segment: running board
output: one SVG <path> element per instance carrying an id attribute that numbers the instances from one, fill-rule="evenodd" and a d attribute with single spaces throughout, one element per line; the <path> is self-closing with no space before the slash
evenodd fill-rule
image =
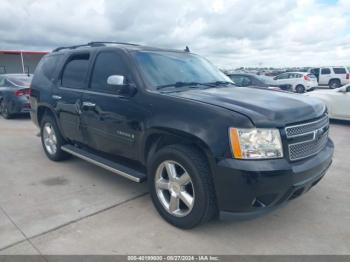
<path id="1" fill-rule="evenodd" d="M 146 174 L 123 165 L 119 164 L 97 155 L 76 147 L 72 145 L 64 145 L 60 148 L 64 151 L 68 153 L 100 167 L 110 171 L 114 173 L 136 182 L 140 183 L 146 180 Z"/>

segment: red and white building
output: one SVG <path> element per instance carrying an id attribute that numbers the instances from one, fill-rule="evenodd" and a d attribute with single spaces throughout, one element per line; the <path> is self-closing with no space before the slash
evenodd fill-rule
<path id="1" fill-rule="evenodd" d="M 12 50 L 0 50 L 0 74 L 11 73 L 24 73 L 28 74 L 28 73 L 32 74 L 40 60 L 44 55 L 48 53 L 43 51 L 32 51 Z"/>

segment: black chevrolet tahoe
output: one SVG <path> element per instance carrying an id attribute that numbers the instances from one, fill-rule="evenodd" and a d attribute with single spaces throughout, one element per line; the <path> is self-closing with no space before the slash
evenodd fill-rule
<path id="1" fill-rule="evenodd" d="M 166 221 L 180 228 L 190 228 L 217 217 L 221 212 L 259 214 L 275 208 L 304 193 L 320 181 L 331 164 L 334 147 L 328 136 L 329 124 L 326 106 L 321 102 L 305 96 L 284 92 L 238 87 L 224 74 L 205 59 L 186 50 L 185 51 L 162 49 L 125 43 L 109 42 L 92 42 L 84 45 L 57 48 L 43 58 L 37 67 L 31 86 L 31 118 L 40 129 L 43 148 L 48 158 L 54 161 L 64 160 L 73 155 L 136 182 L 147 181 L 152 200 L 158 212 Z"/>

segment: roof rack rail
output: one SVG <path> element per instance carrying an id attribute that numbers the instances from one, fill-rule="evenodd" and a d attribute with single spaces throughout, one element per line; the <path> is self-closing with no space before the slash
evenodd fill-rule
<path id="1" fill-rule="evenodd" d="M 92 41 L 94 42 L 89 42 L 88 45 L 92 45 L 107 44 L 116 44 L 125 45 L 140 46 L 137 44 L 125 42 L 108 41 Z"/>
<path id="2" fill-rule="evenodd" d="M 138 46 L 137 44 L 122 42 L 104 41 L 94 41 L 86 44 L 78 45 L 69 46 L 59 47 L 53 50 L 52 52 L 57 52 L 61 50 L 68 49 L 75 49 L 81 47 L 92 47 L 105 46 L 105 44 L 114 44 L 129 45 Z"/>

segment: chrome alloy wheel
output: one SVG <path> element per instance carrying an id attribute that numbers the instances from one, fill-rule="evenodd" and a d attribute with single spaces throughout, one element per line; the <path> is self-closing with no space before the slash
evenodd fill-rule
<path id="1" fill-rule="evenodd" d="M 191 178 L 186 170 L 178 162 L 168 160 L 161 163 L 157 169 L 155 177 L 155 187 L 158 198 L 166 211 L 172 215 L 179 217 L 183 217 L 189 214 L 194 206 L 195 196 L 194 187 Z"/>
<path id="2" fill-rule="evenodd" d="M 55 155 L 57 151 L 57 138 L 53 127 L 51 123 L 47 122 L 48 123 L 45 123 L 43 130 L 43 139 L 45 147 L 47 151 L 50 155 Z"/>

